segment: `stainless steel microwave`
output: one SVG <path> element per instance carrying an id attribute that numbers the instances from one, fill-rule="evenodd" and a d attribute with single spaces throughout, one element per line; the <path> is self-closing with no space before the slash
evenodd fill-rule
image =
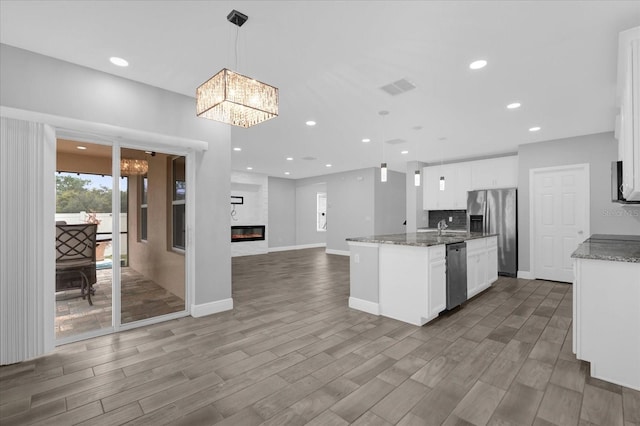
<path id="1" fill-rule="evenodd" d="M 611 181 L 612 201 L 615 202 L 625 204 L 640 204 L 640 201 L 629 201 L 625 199 L 622 191 L 623 177 L 623 161 L 612 161 L 611 176 Z"/>

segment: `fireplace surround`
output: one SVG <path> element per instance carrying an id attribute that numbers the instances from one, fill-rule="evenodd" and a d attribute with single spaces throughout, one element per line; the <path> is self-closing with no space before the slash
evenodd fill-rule
<path id="1" fill-rule="evenodd" d="M 231 226 L 231 242 L 259 241 L 265 240 L 265 225 L 245 225 L 241 226 Z"/>

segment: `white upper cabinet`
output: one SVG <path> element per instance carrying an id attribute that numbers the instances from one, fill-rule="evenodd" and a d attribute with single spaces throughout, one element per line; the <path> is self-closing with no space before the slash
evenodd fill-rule
<path id="1" fill-rule="evenodd" d="M 471 175 L 472 177 L 471 190 L 503 188 L 510 188 L 517 187 L 518 175 L 517 176 L 518 164 L 518 156 L 503 157 L 481 160 L 471 162 Z"/>
<path id="2" fill-rule="evenodd" d="M 618 73 L 618 104 L 620 108 L 618 137 L 619 141 L 619 157 L 623 163 L 623 179 L 622 190 L 624 197 L 628 200 L 640 200 L 640 26 L 620 33 L 619 38 Z"/>
<path id="3" fill-rule="evenodd" d="M 471 168 L 469 163 L 457 163 L 453 164 L 425 167 L 423 171 L 424 180 L 423 185 L 423 208 L 426 210 L 462 210 L 466 209 L 467 193 L 470 189 L 471 181 Z M 441 185 L 441 178 L 444 178 L 444 183 Z"/>
<path id="4" fill-rule="evenodd" d="M 423 209 L 428 210 L 467 210 L 467 191 L 479 189 L 504 188 L 517 187 L 517 171 L 518 167 L 517 156 L 510 156 L 497 158 L 425 167 L 423 171 Z M 444 190 L 440 189 L 440 177 L 444 177 Z"/>

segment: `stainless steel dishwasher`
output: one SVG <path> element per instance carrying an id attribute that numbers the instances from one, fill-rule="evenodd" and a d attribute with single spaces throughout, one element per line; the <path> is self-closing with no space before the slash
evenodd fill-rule
<path id="1" fill-rule="evenodd" d="M 447 288 L 446 292 L 447 304 L 446 306 L 447 310 L 453 309 L 462 303 L 467 300 L 467 269 L 466 242 L 446 244 L 446 276 Z"/>

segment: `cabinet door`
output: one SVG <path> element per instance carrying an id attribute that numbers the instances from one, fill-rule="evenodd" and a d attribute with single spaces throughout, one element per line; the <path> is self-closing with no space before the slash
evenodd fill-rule
<path id="1" fill-rule="evenodd" d="M 517 156 L 508 156 L 506 157 L 494 158 L 490 159 L 480 160 L 472 162 L 471 167 L 472 190 L 483 189 L 504 188 L 517 187 Z"/>
<path id="2" fill-rule="evenodd" d="M 488 255 L 486 249 L 478 253 L 478 265 L 477 274 L 478 292 L 482 291 L 488 287 L 487 272 L 487 263 Z"/>
<path id="3" fill-rule="evenodd" d="M 626 73 L 624 81 L 620 110 L 621 124 L 620 146 L 622 150 L 621 155 L 623 163 L 623 195 L 629 200 L 640 200 L 640 81 L 640 40 L 633 40 L 629 46 Z"/>
<path id="4" fill-rule="evenodd" d="M 454 198 L 454 209 L 462 210 L 466 210 L 467 206 L 467 199 L 468 193 L 471 189 L 471 165 L 468 163 L 459 163 L 457 169 L 457 175 L 455 191 Z"/>
<path id="5" fill-rule="evenodd" d="M 428 314 L 431 318 L 446 309 L 446 260 L 442 258 L 438 260 L 430 261 L 428 275 L 429 290 L 428 301 Z"/>
<path id="6" fill-rule="evenodd" d="M 478 293 L 478 268 L 479 256 L 478 252 L 471 252 L 467 251 L 467 297 L 470 298 Z"/>
<path id="7" fill-rule="evenodd" d="M 497 246 L 487 248 L 487 276 L 486 287 L 490 286 L 494 282 L 498 279 L 498 263 Z"/>
<path id="8" fill-rule="evenodd" d="M 445 179 L 444 190 L 440 190 L 440 180 L 438 180 L 439 198 L 439 204 L 438 208 L 441 210 L 449 210 L 454 209 L 454 202 L 457 184 L 457 178 L 456 165 L 437 166 L 436 169 L 440 169 L 440 175 L 438 179 L 442 177 Z"/>

